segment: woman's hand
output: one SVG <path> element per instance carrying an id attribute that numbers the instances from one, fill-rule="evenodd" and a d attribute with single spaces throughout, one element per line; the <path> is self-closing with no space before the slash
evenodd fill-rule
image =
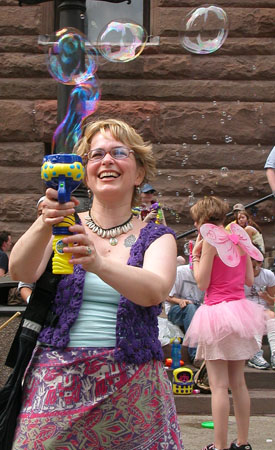
<path id="1" fill-rule="evenodd" d="M 151 211 L 150 211 L 144 219 L 144 222 L 148 223 L 152 220 L 156 219 L 157 215 L 157 211 L 153 210 Z"/>
<path id="2" fill-rule="evenodd" d="M 100 269 L 102 258 L 97 252 L 93 242 L 86 233 L 85 228 L 81 225 L 76 224 L 76 225 L 69 227 L 69 231 L 75 234 L 66 237 L 61 240 L 67 245 L 71 244 L 73 246 L 63 248 L 64 253 L 72 253 L 72 257 L 69 263 L 76 264 L 81 264 L 84 270 L 89 272 L 98 273 Z"/>
<path id="3" fill-rule="evenodd" d="M 200 258 L 202 250 L 203 239 L 200 233 L 199 233 L 196 240 L 195 244 L 193 248 L 192 255 L 193 258 Z"/>
<path id="4" fill-rule="evenodd" d="M 76 197 L 71 197 L 71 201 L 64 203 L 58 203 L 58 192 L 54 189 L 48 188 L 45 195 L 45 198 L 42 203 L 43 206 L 42 211 L 42 219 L 45 224 L 52 225 L 58 224 L 60 222 L 67 216 L 75 213 L 75 208 L 79 203 Z"/>

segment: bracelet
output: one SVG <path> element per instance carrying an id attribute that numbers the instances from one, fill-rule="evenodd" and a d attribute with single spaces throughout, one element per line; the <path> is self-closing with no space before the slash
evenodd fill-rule
<path id="1" fill-rule="evenodd" d="M 198 255 L 194 255 L 194 257 L 192 254 L 192 262 L 200 262 L 200 257 Z"/>

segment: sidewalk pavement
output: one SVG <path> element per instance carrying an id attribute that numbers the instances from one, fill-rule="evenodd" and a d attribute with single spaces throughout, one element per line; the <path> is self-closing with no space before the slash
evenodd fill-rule
<path id="1" fill-rule="evenodd" d="M 212 420 L 211 416 L 200 416 L 178 415 L 179 422 L 185 450 L 201 450 L 207 445 L 213 442 L 213 429 L 209 429 L 201 427 L 201 422 Z M 253 416 L 250 418 L 249 441 L 253 450 L 275 450 L 275 415 L 271 416 Z M 237 435 L 235 418 L 231 415 L 229 419 L 228 436 L 228 445 L 235 439 Z"/>

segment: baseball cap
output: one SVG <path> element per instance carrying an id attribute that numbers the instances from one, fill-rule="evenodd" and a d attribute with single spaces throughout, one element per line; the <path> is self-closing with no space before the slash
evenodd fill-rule
<path id="1" fill-rule="evenodd" d="M 141 192 L 143 193 L 147 193 L 151 191 L 152 191 L 152 193 L 157 191 L 149 184 L 147 183 L 141 188 Z"/>
<path id="2" fill-rule="evenodd" d="M 245 210 L 245 206 L 243 204 L 237 203 L 239 204 L 235 204 L 233 207 L 233 211 L 243 211 Z"/>

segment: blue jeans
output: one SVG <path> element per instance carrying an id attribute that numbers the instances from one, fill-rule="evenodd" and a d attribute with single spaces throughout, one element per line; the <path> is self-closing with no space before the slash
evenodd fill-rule
<path id="1" fill-rule="evenodd" d="M 170 309 L 168 315 L 168 320 L 174 324 L 184 329 L 184 332 L 186 332 L 196 311 L 200 305 L 191 303 L 187 305 L 183 308 L 182 308 L 178 305 L 173 305 Z M 191 360 L 192 362 L 195 357 L 196 353 L 196 347 L 188 347 L 188 353 Z"/>

